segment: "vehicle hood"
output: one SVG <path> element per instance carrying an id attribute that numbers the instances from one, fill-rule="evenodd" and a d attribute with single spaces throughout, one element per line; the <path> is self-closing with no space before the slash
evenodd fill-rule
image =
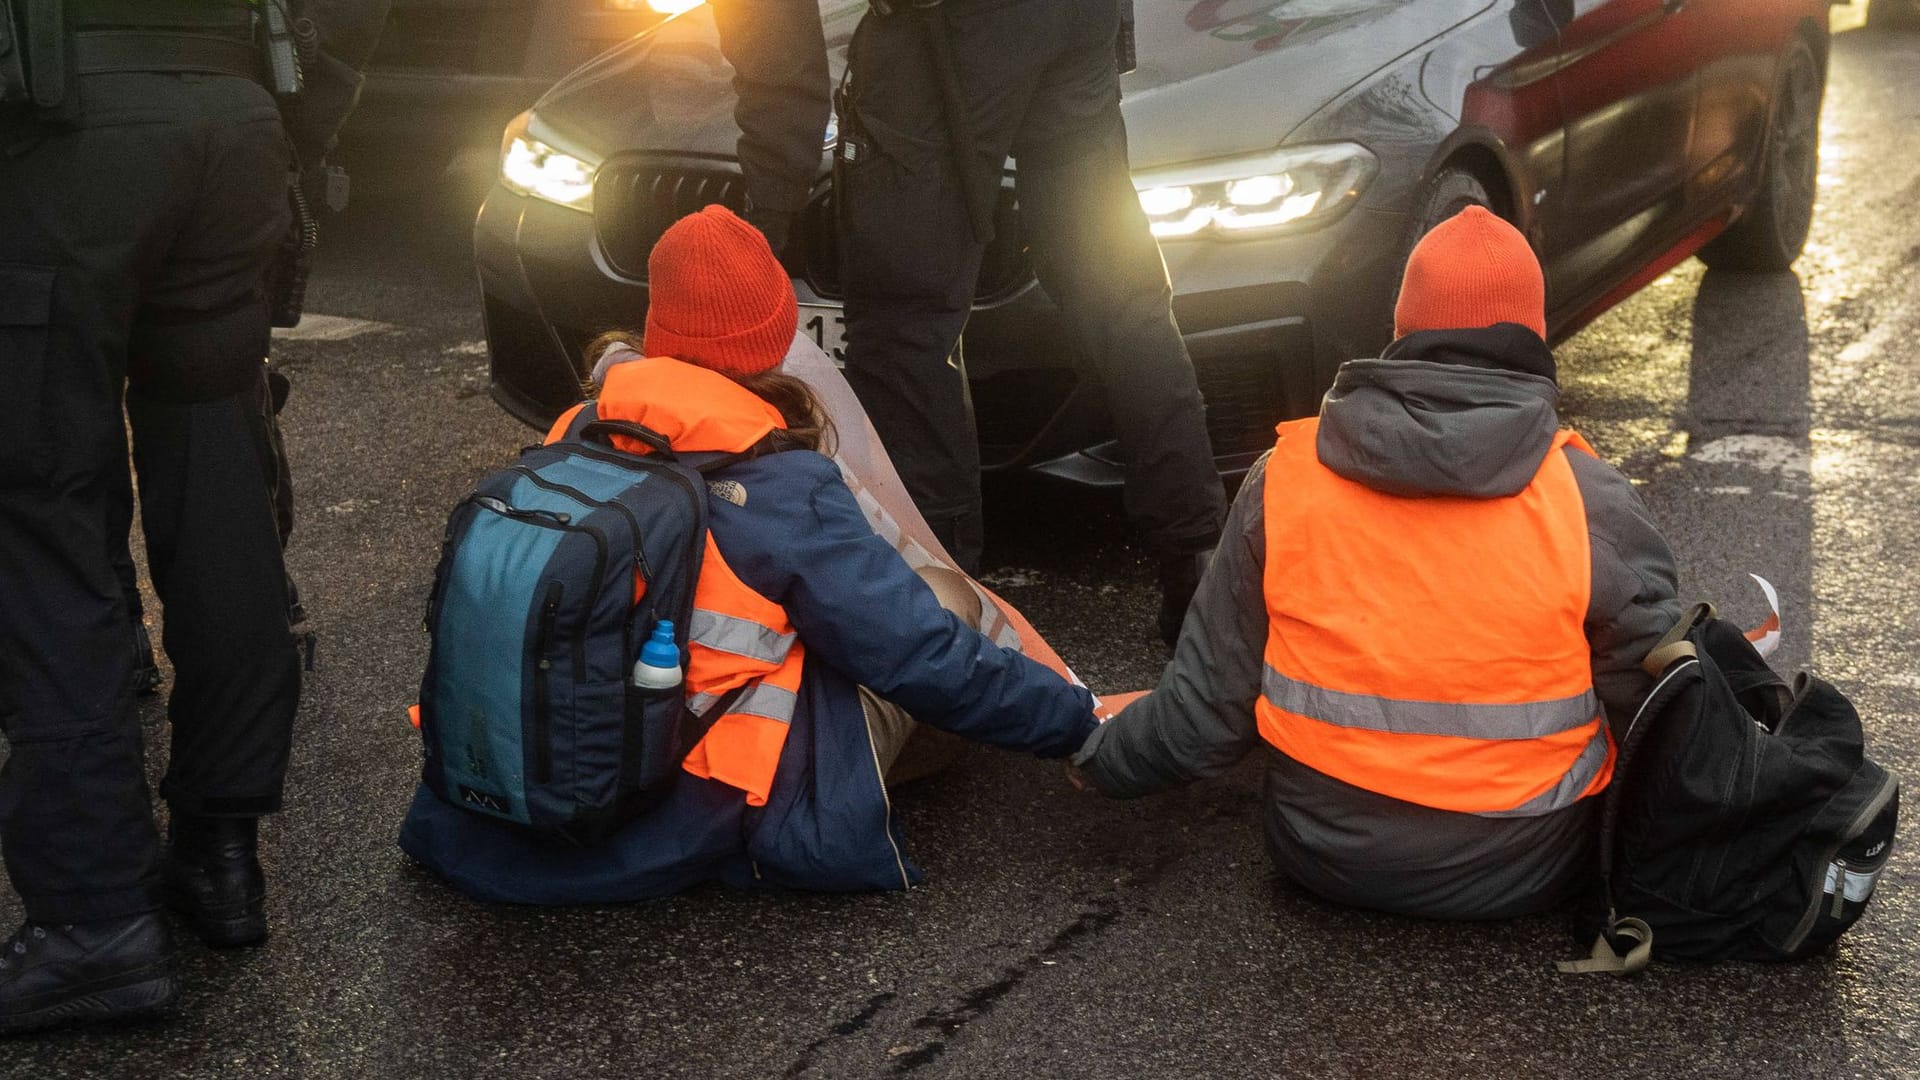
<path id="1" fill-rule="evenodd" d="M 1154 0 L 1136 5 L 1138 69 L 1121 80 L 1135 168 L 1272 149 L 1315 112 L 1394 59 L 1489 5 L 1478 0 Z M 542 129 L 564 149 L 602 157 L 631 150 L 732 158 L 738 132 L 733 122 L 732 70 L 719 51 L 712 15 L 704 4 L 616 47 L 560 81 L 534 108 Z M 822 0 L 821 11 L 835 80 L 844 68 L 852 30 L 867 9 L 866 0 Z M 1209 122 L 1194 124 L 1194 107 L 1203 100 Z"/>
<path id="2" fill-rule="evenodd" d="M 1522 491 L 1533 480 L 1556 435 L 1558 390 L 1553 377 L 1508 368 L 1515 358 L 1552 372 L 1552 357 L 1538 337 L 1518 326 L 1504 325 L 1487 330 L 1456 332 L 1437 342 L 1431 333 L 1399 341 L 1379 359 L 1352 360 L 1341 367 L 1322 405 L 1317 441 L 1318 459 L 1335 473 L 1379 491 L 1402 496 L 1506 497 Z"/>

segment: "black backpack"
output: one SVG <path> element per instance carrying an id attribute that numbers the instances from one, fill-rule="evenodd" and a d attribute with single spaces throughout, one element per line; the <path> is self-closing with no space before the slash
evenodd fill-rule
<path id="1" fill-rule="evenodd" d="M 1833 685 L 1803 672 L 1789 684 L 1772 671 L 1737 627 L 1702 603 L 1693 607 L 1643 664 L 1658 679 L 1619 742 L 1614 778 L 1603 798 L 1598 847 L 1602 903 L 1583 917 L 1583 931 L 1596 935 L 1590 959 L 1560 963 L 1560 970 L 1632 974 L 1654 957 L 1664 960 L 1793 960 L 1820 953 L 1860 917 L 1892 847 L 1898 810 L 1898 777 L 1865 757 L 1860 719 L 1853 705 Z"/>

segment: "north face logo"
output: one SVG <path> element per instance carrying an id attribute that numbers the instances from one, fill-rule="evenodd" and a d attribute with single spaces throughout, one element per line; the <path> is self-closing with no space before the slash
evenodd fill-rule
<path id="1" fill-rule="evenodd" d="M 462 802 L 468 806 L 494 813 L 505 815 L 510 813 L 507 799 L 503 796 L 475 789 L 461 784 L 458 789 Z"/>
<path id="2" fill-rule="evenodd" d="M 707 486 L 710 494 L 714 497 L 741 507 L 746 506 L 747 496 L 744 486 L 737 481 L 729 480 L 709 481 Z"/>

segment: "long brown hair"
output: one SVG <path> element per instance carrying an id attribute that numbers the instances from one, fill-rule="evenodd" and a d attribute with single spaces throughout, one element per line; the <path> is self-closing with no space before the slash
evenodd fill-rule
<path id="1" fill-rule="evenodd" d="M 813 389 L 803 381 L 774 368 L 751 376 L 736 376 L 722 372 L 737 383 L 776 408 L 786 423 L 786 429 L 771 433 L 747 452 L 753 456 L 779 449 L 800 448 L 831 455 L 837 441 L 833 423 Z M 609 347 L 619 345 L 640 353 L 631 343 L 642 339 L 642 335 L 618 330 L 601 333 L 586 346 L 585 355 L 596 363 Z M 596 397 L 601 389 L 597 384 L 588 381 L 582 389 L 587 397 Z"/>

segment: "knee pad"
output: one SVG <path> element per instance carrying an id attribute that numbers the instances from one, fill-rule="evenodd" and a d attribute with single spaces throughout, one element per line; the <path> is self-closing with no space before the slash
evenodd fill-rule
<path id="1" fill-rule="evenodd" d="M 131 393 L 157 400 L 179 402 L 203 402 L 232 397 L 257 386 L 270 341 L 270 328 L 267 310 L 257 297 L 250 297 L 243 303 L 218 311 L 190 311 L 175 309 L 145 309 L 136 316 L 129 341 L 129 380 Z"/>

